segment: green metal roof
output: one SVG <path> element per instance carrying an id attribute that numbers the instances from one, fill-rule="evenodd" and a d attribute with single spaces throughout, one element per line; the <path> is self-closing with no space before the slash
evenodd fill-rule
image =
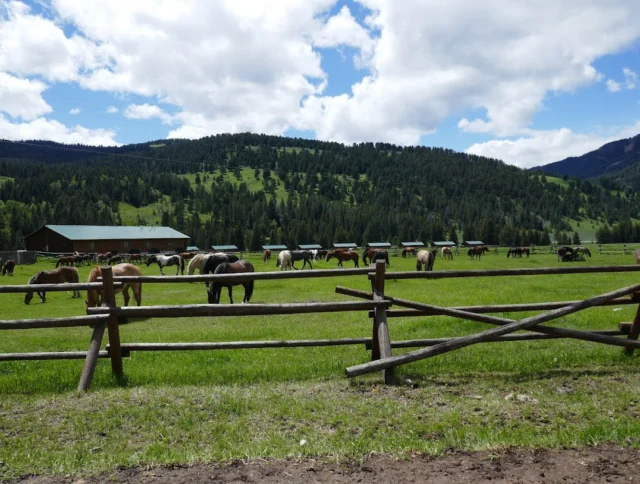
<path id="1" fill-rule="evenodd" d="M 299 244 L 298 247 L 299 249 L 304 250 L 320 250 L 324 248 L 319 244 Z"/>
<path id="2" fill-rule="evenodd" d="M 480 241 L 464 241 L 463 244 L 470 245 L 485 245 L 484 242 Z"/>
<path id="3" fill-rule="evenodd" d="M 374 242 L 370 243 L 367 243 L 367 246 L 371 248 L 390 248 L 391 246 L 392 245 L 388 242 Z"/>
<path id="4" fill-rule="evenodd" d="M 199 251 L 200 249 L 196 246 L 189 246 L 185 249 L 188 251 Z"/>
<path id="5" fill-rule="evenodd" d="M 452 247 L 456 245 L 454 242 L 450 241 L 434 241 L 430 243 L 432 246 L 441 247 Z"/>
<path id="6" fill-rule="evenodd" d="M 286 245 L 264 245 L 261 247 L 265 250 L 286 250 L 288 249 Z"/>
<path id="7" fill-rule="evenodd" d="M 190 239 L 190 237 L 175 230 L 169 227 L 149 226 L 103 226 L 81 225 L 46 225 L 44 226 L 70 240 L 112 240 L 167 239 Z"/>
<path id="8" fill-rule="evenodd" d="M 409 242 L 401 242 L 401 245 L 404 247 L 424 247 L 425 244 L 423 242 L 419 241 L 413 241 Z"/>
<path id="9" fill-rule="evenodd" d="M 214 250 L 227 251 L 237 251 L 239 250 L 237 246 L 235 245 L 213 245 L 211 246 Z"/>
<path id="10" fill-rule="evenodd" d="M 358 246 L 354 243 L 335 243 L 334 242 L 333 247 L 338 248 L 355 248 Z"/>

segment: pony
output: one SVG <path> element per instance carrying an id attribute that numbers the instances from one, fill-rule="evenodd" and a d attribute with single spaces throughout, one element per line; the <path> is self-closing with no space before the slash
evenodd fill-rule
<path id="1" fill-rule="evenodd" d="M 8 275 L 13 276 L 13 274 L 16 263 L 13 259 L 8 259 L 4 264 L 2 267 L 2 274 L 3 276 L 8 273 Z"/>
<path id="2" fill-rule="evenodd" d="M 148 258 L 146 263 L 147 267 L 154 262 L 158 264 L 161 273 L 164 277 L 165 274 L 163 270 L 164 267 L 176 265 L 177 266 L 176 275 L 181 272 L 182 275 L 184 275 L 184 259 L 178 255 L 167 256 L 161 255 L 153 255 Z"/>
<path id="3" fill-rule="evenodd" d="M 287 250 L 279 252 L 278 258 L 276 263 L 276 267 L 280 267 L 280 271 L 290 270 L 292 266 L 292 260 L 291 251 Z"/>
<path id="4" fill-rule="evenodd" d="M 357 269 L 359 266 L 359 254 L 356 252 L 351 250 L 337 249 L 328 252 L 326 259 L 327 263 L 330 259 L 335 257 L 338 261 L 338 267 L 343 267 L 342 262 L 349 260 L 354 261 L 354 265 Z"/>
<path id="5" fill-rule="evenodd" d="M 312 256 L 310 251 L 304 250 L 293 250 L 295 251 L 290 251 L 291 255 L 291 267 L 296 270 L 298 270 L 294 264 L 297 261 L 304 261 L 302 270 L 304 270 L 308 262 L 311 269 L 313 269 L 312 264 Z"/>
<path id="6" fill-rule="evenodd" d="M 421 250 L 417 253 L 416 260 L 416 270 L 421 272 L 424 268 L 424 271 L 432 271 L 434 266 L 435 258 L 435 251 L 427 250 Z"/>
<path id="7" fill-rule="evenodd" d="M 131 288 L 138 307 L 141 305 L 142 295 L 142 284 L 139 282 L 125 282 L 122 287 L 114 289 L 116 294 L 122 292 L 124 300 L 124 306 L 128 305 L 130 299 L 129 292 L 129 287 Z M 117 265 L 113 266 L 112 271 L 114 277 L 129 276 L 142 276 L 140 269 L 135 265 L 127 263 L 122 263 Z M 102 303 L 102 290 L 90 289 L 87 292 L 87 298 L 85 301 L 87 308 L 100 306 Z M 86 282 L 97 282 L 98 278 L 102 276 L 102 269 L 98 266 L 91 271 Z"/>
<path id="8" fill-rule="evenodd" d="M 402 253 L 401 254 L 402 258 L 406 258 L 408 254 L 409 255 L 416 255 L 416 249 L 413 247 L 406 247 L 402 249 Z"/>
<path id="9" fill-rule="evenodd" d="M 272 254 L 271 251 L 272 250 L 266 249 L 265 250 L 263 253 L 263 263 L 267 263 L 270 259 Z"/>
<path id="10" fill-rule="evenodd" d="M 248 303 L 252 297 L 254 286 L 254 280 L 243 282 L 213 282 L 208 291 L 208 300 L 209 304 L 219 304 L 221 295 L 222 287 L 227 287 L 230 303 L 233 304 L 232 293 L 232 287 L 235 285 L 243 285 L 245 290 L 244 297 L 242 303 Z M 216 267 L 214 274 L 254 273 L 254 267 L 249 261 L 238 261 L 232 262 L 224 262 Z"/>
<path id="11" fill-rule="evenodd" d="M 41 271 L 37 273 L 29 279 L 28 284 L 51 284 L 74 283 L 79 283 L 79 277 L 77 269 L 73 267 L 61 267 L 50 271 Z M 25 304 L 29 304 L 33 297 L 33 292 L 26 292 L 24 300 Z M 37 295 L 41 298 L 42 303 L 46 302 L 46 291 L 37 291 Z M 81 297 L 79 290 L 74 289 L 72 298 Z"/>
<path id="12" fill-rule="evenodd" d="M 574 249 L 570 247 L 566 246 L 562 247 L 557 250 L 558 261 L 569 261 L 573 260 L 574 256 Z"/>
<path id="13" fill-rule="evenodd" d="M 371 260 L 369 261 L 371 262 L 372 257 L 377 253 L 384 250 L 385 249 L 375 248 L 368 248 L 363 252 L 362 259 L 363 263 L 367 265 L 367 259 Z"/>
<path id="14" fill-rule="evenodd" d="M 441 252 L 443 260 L 448 260 L 446 259 L 453 260 L 453 252 L 450 247 L 443 247 L 441 250 Z"/>
<path id="15" fill-rule="evenodd" d="M 386 250 L 380 250 L 375 253 L 370 259 L 370 264 L 372 264 L 378 261 L 378 260 L 382 260 L 385 261 L 386 267 L 390 267 L 390 265 L 388 253 Z"/>
<path id="16" fill-rule="evenodd" d="M 574 253 L 579 254 L 585 254 L 590 257 L 591 257 L 591 253 L 589 249 L 587 247 L 579 246 L 574 248 Z"/>
<path id="17" fill-rule="evenodd" d="M 64 257 L 59 257 L 56 262 L 56 268 L 57 268 L 62 265 L 65 266 L 72 266 L 74 263 L 74 257 L 72 256 L 62 256 Z"/>

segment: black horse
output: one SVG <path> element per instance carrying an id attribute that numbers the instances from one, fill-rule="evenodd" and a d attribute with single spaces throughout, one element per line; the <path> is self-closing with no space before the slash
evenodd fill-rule
<path id="1" fill-rule="evenodd" d="M 245 290 L 243 304 L 249 302 L 252 296 L 254 287 L 254 280 L 243 282 L 215 282 L 211 284 L 208 293 L 208 300 L 209 304 L 219 304 L 221 295 L 222 288 L 227 286 L 230 302 L 233 305 L 232 294 L 232 286 L 237 285 L 243 285 Z M 254 273 L 254 266 L 248 261 L 236 261 L 234 262 L 221 262 L 216 268 L 214 274 L 229 274 Z"/>
<path id="2" fill-rule="evenodd" d="M 522 249 L 519 247 L 512 247 L 508 250 L 507 254 L 507 258 L 512 257 L 522 257 Z"/>
<path id="3" fill-rule="evenodd" d="M 308 263 L 311 269 L 313 269 L 312 264 L 312 255 L 310 251 L 302 250 L 295 251 L 291 251 L 291 262 L 292 266 L 295 270 L 299 270 L 294 266 L 294 262 L 304 260 L 303 269 L 304 269 Z"/>
<path id="4" fill-rule="evenodd" d="M 559 261 L 573 261 L 575 256 L 573 248 L 566 246 L 559 248 L 557 252 L 558 260 Z"/>
<path id="5" fill-rule="evenodd" d="M 386 250 L 380 250 L 373 254 L 374 255 L 370 257 L 370 262 L 371 264 L 375 264 L 378 260 L 382 260 L 386 262 L 386 267 L 390 267 L 390 265 L 388 253 Z"/>
<path id="6" fill-rule="evenodd" d="M 206 262 L 202 269 L 201 274 L 211 274 L 215 273 L 216 269 L 223 263 L 229 263 L 238 262 L 239 260 L 238 256 L 231 254 L 222 253 L 218 253 L 209 257 Z M 205 282 L 206 286 L 209 287 L 209 283 Z"/>

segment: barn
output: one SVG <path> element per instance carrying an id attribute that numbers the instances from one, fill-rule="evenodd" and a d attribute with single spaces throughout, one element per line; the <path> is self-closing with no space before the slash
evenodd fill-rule
<path id="1" fill-rule="evenodd" d="M 71 253 L 76 251 L 83 253 L 102 253 L 114 250 L 120 253 L 127 253 L 134 249 L 144 252 L 155 249 L 161 252 L 183 249 L 189 245 L 190 237 L 169 227 L 147 226 L 103 226 L 81 225 L 45 225 L 24 238 L 26 250 L 59 253 Z"/>

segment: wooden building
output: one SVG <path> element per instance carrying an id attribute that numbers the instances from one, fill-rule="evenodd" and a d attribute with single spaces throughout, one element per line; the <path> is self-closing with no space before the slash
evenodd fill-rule
<path id="1" fill-rule="evenodd" d="M 463 241 L 462 245 L 466 247 L 473 247 L 486 245 L 481 241 Z"/>
<path id="2" fill-rule="evenodd" d="M 418 241 L 409 241 L 405 242 L 401 242 L 401 246 L 404 248 L 420 248 L 425 246 L 424 242 Z"/>
<path id="3" fill-rule="evenodd" d="M 57 253 L 71 253 L 76 251 L 82 253 L 102 253 L 114 250 L 120 253 L 128 253 L 133 250 L 148 252 L 154 249 L 160 252 L 172 252 L 178 249 L 184 249 L 189 245 L 190 237 L 169 227 L 139 226 L 102 226 L 80 225 L 45 225 L 24 238 L 26 250 Z"/>
<path id="4" fill-rule="evenodd" d="M 454 242 L 450 241 L 432 241 L 431 243 L 431 247 L 434 248 L 451 247 L 455 247 L 456 245 Z"/>

